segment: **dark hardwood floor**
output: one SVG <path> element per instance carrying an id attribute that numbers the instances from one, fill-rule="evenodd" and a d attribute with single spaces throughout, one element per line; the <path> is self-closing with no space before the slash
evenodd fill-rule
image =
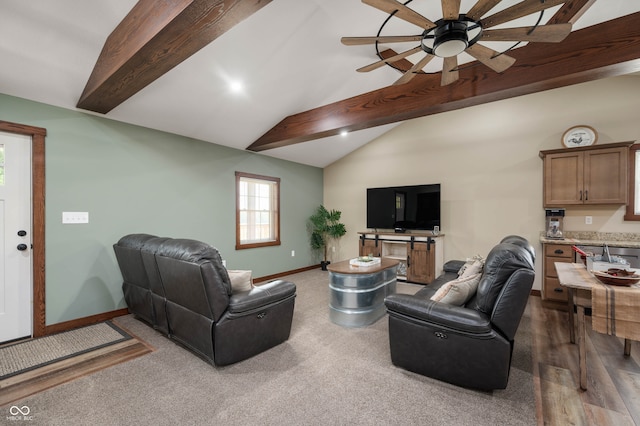
<path id="1" fill-rule="evenodd" d="M 531 296 L 529 301 L 532 317 L 534 377 L 539 424 L 550 425 L 596 425 L 601 426 L 640 425 L 640 342 L 632 342 L 630 358 L 623 355 L 623 339 L 591 331 L 591 318 L 587 316 L 587 366 L 588 390 L 584 391 L 579 389 L 578 346 L 569 342 L 568 313 L 564 311 L 544 307 L 540 297 Z"/>

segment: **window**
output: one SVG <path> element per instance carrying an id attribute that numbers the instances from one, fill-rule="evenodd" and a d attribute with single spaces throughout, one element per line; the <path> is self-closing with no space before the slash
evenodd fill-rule
<path id="1" fill-rule="evenodd" d="M 236 172 L 236 249 L 243 249 L 267 246 L 280 245 L 280 236 L 279 193 L 280 179 L 278 178 Z"/>
<path id="2" fill-rule="evenodd" d="M 631 221 L 640 221 L 640 144 L 630 146 L 629 175 L 629 199 L 624 220 Z"/>

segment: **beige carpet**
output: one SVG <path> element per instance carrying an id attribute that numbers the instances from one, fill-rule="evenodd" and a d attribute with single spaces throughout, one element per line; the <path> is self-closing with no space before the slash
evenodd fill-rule
<path id="1" fill-rule="evenodd" d="M 389 355 L 386 317 L 369 327 L 353 329 L 343 328 L 330 322 L 328 314 L 328 273 L 316 270 L 287 277 L 298 285 L 298 290 L 291 337 L 287 342 L 248 360 L 222 368 L 213 367 L 129 315 L 114 321 L 155 347 L 152 353 L 81 378 L 16 402 L 29 408 L 34 421 L 50 425 L 74 424 L 108 425 L 138 424 L 143 425 L 209 424 L 216 425 L 529 425 L 536 424 L 534 390 L 532 372 L 530 319 L 527 311 L 518 332 L 508 389 L 502 391 L 482 392 L 461 388 L 408 372 L 392 366 Z M 413 293 L 421 287 L 399 283 L 399 292 Z M 8 412 L 7 404 L 0 411 Z"/>

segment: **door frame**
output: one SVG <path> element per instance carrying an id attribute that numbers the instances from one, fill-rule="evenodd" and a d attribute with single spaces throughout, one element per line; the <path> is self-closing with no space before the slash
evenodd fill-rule
<path id="1" fill-rule="evenodd" d="M 33 337 L 38 337 L 46 335 L 46 314 L 45 303 L 46 299 L 45 284 L 45 145 L 46 129 L 9 122 L 0 120 L 0 131 L 30 136 L 31 140 L 32 202 L 32 247 L 31 252 L 33 269 L 32 273 L 33 291 L 33 318 L 32 329 Z"/>

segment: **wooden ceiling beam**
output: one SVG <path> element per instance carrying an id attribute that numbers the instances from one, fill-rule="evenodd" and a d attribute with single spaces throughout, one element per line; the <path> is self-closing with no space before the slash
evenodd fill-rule
<path id="1" fill-rule="evenodd" d="M 441 87 L 439 74 L 417 75 L 407 84 L 387 87 L 287 117 L 253 143 L 246 149 L 257 152 L 335 135 L 343 131 L 355 131 L 481 104 L 608 77 L 640 71 L 640 13 L 636 13 L 573 32 L 562 43 L 530 43 L 524 47 L 512 51 L 508 54 L 516 59 L 516 63 L 500 75 L 481 65 L 470 67 L 460 71 L 460 79 L 452 85 Z M 584 7 L 589 1 L 575 0 Z"/>
<path id="2" fill-rule="evenodd" d="M 223 34 L 231 28 L 266 5 L 272 0 L 140 0 L 107 39 L 90 77 L 76 107 L 104 114 L 110 111 Z"/>

